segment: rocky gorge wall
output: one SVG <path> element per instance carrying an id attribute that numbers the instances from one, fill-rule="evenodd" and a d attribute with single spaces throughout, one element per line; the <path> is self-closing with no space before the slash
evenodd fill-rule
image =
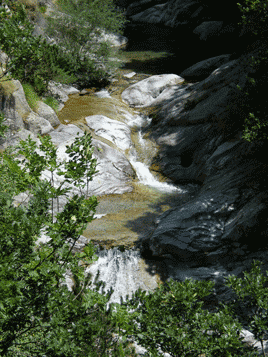
<path id="1" fill-rule="evenodd" d="M 180 75 L 182 63 L 182 69 L 186 69 L 191 65 L 203 60 L 213 57 L 225 54 L 231 54 L 236 58 L 240 57 L 244 52 L 248 53 L 252 50 L 251 46 L 256 40 L 255 36 L 248 25 L 240 24 L 242 20 L 242 14 L 239 9 L 236 1 L 229 0 L 225 1 L 197 0 L 170 0 L 166 1 L 156 0 L 141 0 L 137 1 L 121 0 L 117 0 L 116 2 L 120 8 L 124 10 L 127 18 L 130 22 L 126 26 L 125 34 L 130 40 L 130 45 L 133 42 L 143 42 L 143 33 L 152 26 L 152 36 L 161 37 L 165 31 L 174 42 L 173 50 L 178 60 L 176 74 Z M 134 31 L 136 34 L 132 42 L 131 35 Z M 264 40 L 267 36 L 267 29 L 263 34 Z"/>
<path id="2" fill-rule="evenodd" d="M 225 278 L 230 275 L 244 277 L 244 272 L 249 271 L 253 260 L 257 259 L 263 262 L 262 271 L 264 275 L 268 268 L 267 243 L 267 162 L 263 154 L 268 147 L 264 142 L 250 143 L 241 139 L 241 120 L 243 116 L 241 104 L 245 100 L 235 85 L 245 88 L 246 76 L 252 73 L 248 63 L 249 58 L 257 52 L 253 51 L 236 59 L 231 60 L 214 70 L 213 62 L 223 58 L 208 59 L 185 70 L 185 74 L 197 79 L 202 71 L 207 77 L 202 81 L 185 85 L 181 84 L 163 86 L 157 93 L 151 79 L 151 92 L 146 81 L 132 85 L 121 94 L 124 101 L 137 107 L 157 109 L 150 126 L 146 130 L 148 137 L 156 141 L 160 149 L 154 159 L 154 170 L 158 170 L 178 185 L 191 182 L 200 184 L 199 194 L 189 201 L 163 213 L 156 222 L 156 227 L 152 235 L 141 243 L 144 255 L 162 257 L 166 264 L 168 275 L 179 281 L 183 281 L 187 278 L 202 280 L 211 280 L 215 282 L 214 294 L 210 294 L 207 301 L 217 305 L 221 301 L 225 303 L 229 302 L 236 297 L 231 289 L 224 286 Z M 245 317 L 250 315 L 250 309 L 240 306 L 240 313 Z M 265 44 L 258 42 L 255 51 Z M 147 99 L 150 92 L 154 98 Z"/>

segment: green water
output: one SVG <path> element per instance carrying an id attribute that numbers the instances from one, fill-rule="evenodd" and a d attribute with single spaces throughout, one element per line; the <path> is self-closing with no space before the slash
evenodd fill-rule
<path id="1" fill-rule="evenodd" d="M 181 201 L 186 200 L 189 194 L 182 195 L 180 192 L 166 193 L 159 190 L 140 183 L 136 180 L 132 181 L 133 188 L 133 192 L 120 195 L 106 195 L 97 197 L 99 202 L 96 213 L 106 215 L 89 223 L 83 235 L 96 244 L 107 249 L 118 246 L 128 249 L 137 245 L 142 239 L 151 235 L 155 227 L 155 221 L 162 213 L 171 208 L 176 206 Z M 127 112 L 133 115 L 141 112 L 146 113 L 146 110 L 139 110 L 128 107 L 121 99 L 121 93 L 133 83 L 149 77 L 149 74 L 139 73 L 130 79 L 123 77 L 124 74 L 132 72 L 132 69 L 119 69 L 115 78 L 117 80 L 106 87 L 112 98 L 99 98 L 94 95 L 95 88 L 87 89 L 87 94 L 82 96 L 78 94 L 70 95 L 68 100 L 58 116 L 62 124 L 72 123 L 86 130 L 90 131 L 86 125 L 85 117 L 92 115 L 100 114 L 120 121 L 124 121 L 123 114 Z M 132 132 L 132 140 L 138 153 L 138 157 L 142 160 L 150 161 L 150 157 L 157 151 L 157 147 L 155 143 L 146 140 L 146 154 L 143 148 L 139 147 L 137 135 L 134 129 Z M 138 56 L 141 63 L 142 57 L 147 64 L 150 58 L 159 58 L 166 55 L 165 53 L 144 52 L 133 52 L 133 59 L 128 51 L 126 62 L 129 63 Z M 111 144 L 109 141 L 97 136 L 92 131 L 92 136 L 101 141 Z M 154 172 L 159 181 L 167 181 L 163 176 Z M 160 267 L 151 260 L 151 264 L 157 269 Z M 161 281 L 164 276 L 161 272 Z M 128 155 L 127 150 L 124 154 Z"/>
<path id="2" fill-rule="evenodd" d="M 120 195 L 106 195 L 98 198 L 99 204 L 97 208 L 96 214 L 105 214 L 107 215 L 95 220 L 89 224 L 83 235 L 89 238 L 94 242 L 98 242 L 102 246 L 106 248 L 121 246 L 127 248 L 135 247 L 136 243 L 152 234 L 155 227 L 155 220 L 165 211 L 176 206 L 178 202 L 186 199 L 186 195 L 178 192 L 170 194 L 162 192 L 154 188 L 135 182 L 133 185 L 133 192 Z"/>

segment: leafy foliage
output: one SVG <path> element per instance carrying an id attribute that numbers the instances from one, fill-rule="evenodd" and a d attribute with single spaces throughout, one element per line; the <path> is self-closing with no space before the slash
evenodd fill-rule
<path id="1" fill-rule="evenodd" d="M 55 112 L 57 115 L 59 108 L 59 102 L 54 98 L 50 96 L 47 97 L 43 100 L 45 104 L 49 105 Z"/>
<path id="2" fill-rule="evenodd" d="M 84 195 L 69 195 L 71 186 L 62 187 L 66 184 L 74 184 L 80 188 L 86 185 L 88 194 L 88 183 L 96 172 L 96 162 L 92 156 L 91 136 L 85 133 L 83 137 L 77 137 L 72 145 L 67 148 L 71 160 L 67 162 L 58 162 L 55 148 L 49 136 L 39 137 L 41 144 L 38 149 L 34 140 L 21 141 L 16 150 L 6 152 L 1 156 L 0 229 L 0 247 L 2 253 L 0 259 L 0 351 L 2 356 L 85 356 L 128 356 L 135 355 L 133 348 L 129 347 L 129 340 L 134 340 L 147 349 L 150 356 L 160 356 L 159 348 L 173 356 L 193 357 L 205 353 L 206 357 L 220 356 L 224 357 L 247 356 L 256 356 L 256 349 L 242 344 L 242 338 L 238 336 L 241 326 L 234 312 L 235 304 L 221 307 L 220 311 L 212 314 L 202 309 L 202 298 L 208 295 L 214 283 L 187 280 L 181 284 L 172 280 L 165 285 L 161 285 L 154 291 L 147 294 L 139 289 L 124 303 L 121 299 L 121 304 L 111 304 L 108 311 L 106 307 L 113 290 L 104 295 L 104 283 L 95 281 L 97 288 L 89 289 L 91 275 L 85 275 L 85 267 L 97 259 L 94 246 L 90 243 L 86 245 L 82 252 L 73 253 L 72 249 L 88 222 L 92 221 L 97 204 L 95 196 L 86 199 Z M 260 275 L 260 270 L 254 261 L 253 271 L 244 280 L 229 276 L 229 286 L 232 286 L 240 299 L 248 295 L 252 298 L 252 306 L 256 307 L 254 317 L 249 317 L 255 338 L 263 342 L 267 328 L 267 312 L 268 306 L 267 293 L 263 286 L 268 280 Z M 56 214 L 53 208 L 53 200 L 65 195 L 68 199 L 62 211 Z M 76 284 L 70 292 L 64 283 L 66 276 L 71 273 Z M 27 193 L 29 200 L 17 205 L 13 197 L 22 192 Z M 54 187 L 54 173 L 60 174 L 64 178 L 60 187 Z M 41 172 L 46 169 L 50 171 L 50 180 L 41 180 Z M 45 244 L 37 241 L 44 232 L 49 239 Z M 115 338 L 115 332 L 121 339 Z"/>
<path id="3" fill-rule="evenodd" d="M 2 253 L 0 260 L 0 356 L 81 356 L 108 356 L 108 350 L 111 356 L 124 356 L 122 344 L 117 342 L 112 333 L 115 329 L 114 317 L 106 309 L 106 304 L 112 291 L 105 295 L 100 293 L 101 283 L 97 284 L 97 288 L 87 289 L 90 275 L 85 275 L 83 268 L 97 259 L 94 246 L 89 242 L 81 253 L 73 254 L 72 249 L 88 222 L 92 221 L 97 205 L 97 198 L 74 195 L 68 199 L 64 209 L 53 218 L 53 213 L 51 199 L 67 193 L 68 188 L 55 188 L 53 184 L 53 172 L 59 168 L 56 158 L 56 150 L 53 146 L 49 137 L 40 138 L 42 155 L 37 154 L 36 145 L 29 137 L 27 141 L 23 142 L 18 146 L 19 152 L 4 153 L 1 158 L 0 173 L 2 185 L 0 195 L 0 245 Z M 83 138 L 78 138 L 69 151 L 72 158 L 81 163 L 81 170 L 70 175 L 73 161 L 65 163 L 66 173 L 62 184 L 69 182 L 72 176 L 77 186 L 83 186 L 82 177 L 85 173 L 88 181 L 96 172 L 89 135 L 85 134 Z M 22 192 L 28 193 L 29 202 L 16 206 L 14 196 Z M 76 283 L 72 292 L 63 284 L 68 273 L 72 274 Z M 51 180 L 40 180 L 41 172 L 45 169 L 51 170 Z M 50 239 L 45 243 L 36 242 L 43 232 Z M 25 155 L 22 161 L 16 158 L 19 153 Z M 80 151 L 81 143 L 84 150 Z"/>
<path id="4" fill-rule="evenodd" d="M 27 102 L 31 108 L 32 110 L 36 111 L 37 109 L 37 103 L 40 99 L 41 100 L 34 90 L 32 86 L 28 83 L 23 83 L 22 85 L 26 100 L 27 100 Z"/>
<path id="5" fill-rule="evenodd" d="M 9 11 L 5 8 L 1 8 L 0 13 L 1 20 L 0 29 L 0 38 L 1 48 L 8 56 L 6 64 L 6 69 L 3 76 L 10 72 L 13 78 L 17 79 L 24 83 L 26 82 L 32 85 L 37 94 L 41 94 L 46 91 L 48 83 L 51 79 L 62 75 L 66 77 L 66 73 L 71 72 L 67 69 L 70 65 L 69 60 L 57 46 L 48 44 L 41 36 L 35 38 L 32 34 L 34 27 L 28 19 L 26 11 L 23 5 L 15 3 L 10 5 L 11 11 Z"/>
<path id="6" fill-rule="evenodd" d="M 250 142 L 263 139 L 267 140 L 268 136 L 268 123 L 266 119 L 267 113 L 267 107 L 266 102 L 263 98 L 263 91 L 265 90 L 267 81 L 267 55 L 268 51 L 265 48 L 260 50 L 256 58 L 252 56 L 250 65 L 255 73 L 254 77 L 247 77 L 248 81 L 246 85 L 245 93 L 247 97 L 246 102 L 243 106 L 246 113 L 246 116 L 244 124 L 243 138 Z M 241 3 L 237 4 L 241 12 L 243 13 L 240 25 L 244 25 L 249 30 L 260 38 L 264 38 L 266 32 L 267 35 L 268 23 L 268 0 L 245 0 Z M 242 89 L 238 86 L 237 86 L 240 90 Z"/>
<path id="7" fill-rule="evenodd" d="M 129 299 L 119 307 L 121 314 L 135 310 L 131 314 L 131 319 L 126 320 L 122 328 L 126 336 L 130 336 L 148 350 L 150 356 L 159 356 L 159 347 L 164 352 L 168 352 L 172 356 L 189 357 L 187 356 L 195 357 L 200 356 L 200 353 L 205 353 L 205 357 L 214 356 L 231 357 L 240 356 L 242 352 L 244 356 L 257 356 L 254 348 L 245 346 L 242 342 L 239 336 L 239 332 L 242 328 L 239 322 L 233 318 L 231 309 L 227 306 L 222 307 L 222 309 L 216 313 L 211 313 L 201 308 L 203 302 L 196 301 L 205 296 L 209 295 L 209 291 L 213 286 L 214 282 L 195 281 L 186 279 L 183 283 L 178 283 L 171 279 L 167 286 L 161 285 L 154 291 L 146 295 L 145 291 L 138 290 L 133 294 L 131 299 Z"/>
<path id="8" fill-rule="evenodd" d="M 53 14 L 47 18 L 49 25 L 46 30 L 47 35 L 52 36 L 63 49 L 73 59 L 72 66 L 74 72 L 78 78 L 80 86 L 99 83 L 108 83 L 109 72 L 115 68 L 120 66 L 116 60 L 114 61 L 110 58 L 116 56 L 116 52 L 108 41 L 99 41 L 99 37 L 103 30 L 120 34 L 126 21 L 121 13 L 113 4 L 112 0 L 81 1 L 69 0 L 58 0 L 56 3 L 58 12 Z"/>

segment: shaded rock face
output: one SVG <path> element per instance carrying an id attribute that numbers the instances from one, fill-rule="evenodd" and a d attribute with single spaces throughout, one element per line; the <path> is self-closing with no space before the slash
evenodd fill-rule
<path id="1" fill-rule="evenodd" d="M 252 32 L 247 30 L 245 25 L 238 25 L 241 20 L 242 15 L 236 3 L 232 1 L 216 2 L 204 0 L 170 0 L 166 1 L 146 0 L 142 0 L 130 3 L 122 0 L 125 3 L 121 6 L 126 10 L 126 14 L 133 27 L 136 23 L 137 28 L 142 24 L 147 24 L 149 27 L 153 25 L 158 25 L 168 29 L 174 29 L 171 35 L 175 42 L 173 51 L 180 57 L 183 52 L 183 56 L 199 58 L 196 61 L 226 53 L 231 53 L 243 48 L 253 41 Z M 129 43 L 133 43 L 130 35 Z M 159 32 L 164 31 L 160 27 Z M 156 35 L 159 31 L 155 30 Z M 201 53 L 204 55 L 203 59 Z"/>
<path id="2" fill-rule="evenodd" d="M 222 55 L 207 59 L 199 62 L 183 71 L 180 75 L 182 77 L 187 80 L 191 80 L 192 79 L 196 80 L 203 79 L 207 77 L 216 69 L 220 67 L 224 64 L 230 61 L 231 54 L 227 54 L 226 55 Z"/>
<path id="3" fill-rule="evenodd" d="M 188 278 L 202 280 L 212 280 L 216 283 L 214 291 L 218 301 L 228 302 L 234 298 L 232 290 L 224 286 L 225 278 L 232 274 L 243 278 L 242 272 L 250 270 L 252 259 L 263 260 L 262 273 L 268 270 L 267 256 L 264 252 L 267 248 L 267 205 L 268 201 L 267 172 L 267 160 L 261 155 L 267 144 L 246 142 L 241 137 L 241 126 L 243 115 L 240 105 L 245 98 L 236 88 L 237 84 L 245 89 L 246 75 L 251 74 L 248 59 L 256 52 L 251 52 L 246 56 L 227 62 L 215 70 L 205 79 L 197 83 L 185 86 L 178 84 L 172 86 L 164 99 L 157 102 L 158 112 L 147 129 L 149 137 L 159 145 L 159 151 L 155 159 L 160 168 L 161 173 L 173 180 L 178 185 L 186 183 L 200 183 L 200 191 L 187 202 L 162 214 L 156 223 L 156 227 L 152 235 L 140 244 L 144 254 L 162 258 L 166 265 L 168 274 L 181 282 Z M 250 311 L 243 309 L 244 313 L 250 315 Z"/>
<path id="4" fill-rule="evenodd" d="M 204 0 L 171 0 L 167 1 L 149 0 L 140 0 L 129 4 L 125 3 L 122 7 L 126 8 L 126 15 L 130 17 L 131 20 L 152 23 L 161 23 L 174 28 L 178 27 L 182 24 L 186 24 L 196 27 L 205 21 L 209 21 L 213 20 L 218 21 L 238 22 L 237 20 L 240 16 L 240 12 L 236 4 L 232 1 L 218 2 L 217 3 Z"/>

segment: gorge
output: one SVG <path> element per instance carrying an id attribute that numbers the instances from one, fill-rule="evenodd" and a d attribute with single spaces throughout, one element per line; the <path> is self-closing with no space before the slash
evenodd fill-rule
<path id="1" fill-rule="evenodd" d="M 121 2 L 121 6 L 126 7 L 126 13 L 138 22 L 132 21 L 126 31 L 129 42 L 126 52 L 145 50 L 158 53 L 157 44 L 161 43 L 161 52 L 167 51 L 173 55 L 145 61 L 130 59 L 114 78 L 112 83 L 104 89 L 83 89 L 51 83 L 50 91 L 62 104 L 58 117 L 49 107 L 41 103 L 36 113 L 28 106 L 20 82 L 13 79 L 7 83 L 1 82 L 1 107 L 10 125 L 9 140 L 0 142 L 2 149 L 29 135 L 38 142 L 37 133 L 50 135 L 61 159 L 66 158 L 66 146 L 73 142 L 76 135 L 86 130 L 91 132 L 93 138 L 94 154 L 98 161 L 98 172 L 90 185 L 90 193 L 98 197 L 97 219 L 89 224 L 81 240 L 81 247 L 88 238 L 98 246 L 99 260 L 90 268 L 94 277 L 100 268 L 100 280 L 105 280 L 107 289 L 115 288 L 111 301 L 119 302 L 121 297 L 138 289 L 152 290 L 171 277 L 180 282 L 187 278 L 215 281 L 215 287 L 204 303 L 211 312 L 220 301 L 227 303 L 235 297 L 234 293 L 224 285 L 225 278 L 230 275 L 241 277 L 249 270 L 254 259 L 262 261 L 262 274 L 268 270 L 267 247 L 267 202 L 268 196 L 266 180 L 267 160 L 263 153 L 267 148 L 266 142 L 250 143 L 242 139 L 241 122 L 243 115 L 240 103 L 246 100 L 236 87 L 246 88 L 246 76 L 254 73 L 249 64 L 250 57 L 267 46 L 264 40 L 253 41 L 251 34 L 243 33 L 242 37 L 235 26 L 237 13 L 226 23 L 226 12 L 218 13 L 207 1 L 172 1 L 162 4 L 158 1 L 140 1 L 130 4 Z M 130 35 L 131 28 L 149 33 L 148 40 L 135 45 Z M 247 342 L 255 342 L 245 321 L 243 333 Z M 247 306 L 241 304 L 239 313 L 242 317 L 251 313 Z M 190 50 L 187 44 L 186 28 L 194 39 Z M 179 49 L 177 33 L 183 33 L 185 37 Z M 162 33 L 162 42 L 157 37 L 164 27 L 167 31 L 166 38 Z M 176 18 L 167 10 L 175 7 Z M 163 69 L 158 65 L 161 61 L 166 64 Z M 268 351 L 268 344 L 265 340 L 265 350 Z M 16 202 L 20 202 L 24 197 L 18 197 Z M 227 31 L 228 26 L 234 30 Z M 257 346 L 261 352 L 260 342 Z"/>

